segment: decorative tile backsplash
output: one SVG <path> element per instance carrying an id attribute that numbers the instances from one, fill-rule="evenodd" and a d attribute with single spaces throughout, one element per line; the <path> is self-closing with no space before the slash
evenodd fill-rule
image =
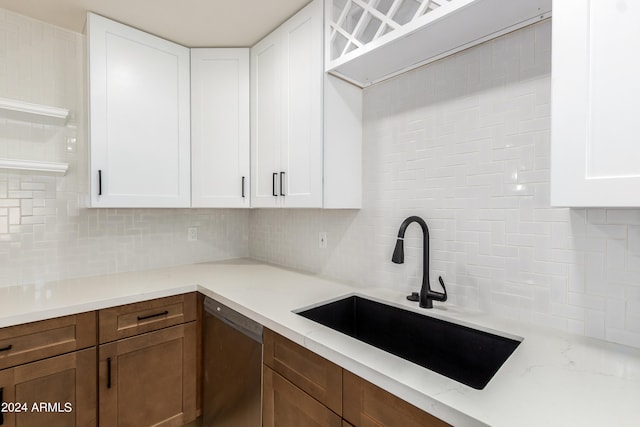
<path id="1" fill-rule="evenodd" d="M 256 258 L 333 277 L 364 287 L 390 287 L 409 293 L 420 288 L 422 239 L 419 226 L 411 224 L 406 235 L 406 263 L 398 266 L 390 261 L 400 223 L 410 215 L 420 215 L 430 224 L 431 266 L 430 280 L 436 290 L 438 275 L 442 275 L 451 297 L 448 303 L 484 310 L 501 316 L 640 347 L 640 209 L 570 209 L 549 207 L 551 22 L 544 21 L 364 90 L 364 198 L 362 211 L 280 210 L 253 210 L 250 215 L 250 255 Z M 318 249 L 319 231 L 328 232 L 328 249 Z"/>
<path id="2" fill-rule="evenodd" d="M 167 209 L 87 209 L 88 189 L 88 159 L 85 116 L 84 36 L 0 9 L 0 97 L 70 109 L 72 115 L 66 125 L 58 126 L 17 120 L 0 112 L 0 157 L 5 158 L 61 162 L 69 163 L 69 172 L 62 177 L 0 171 L 0 286 L 135 270 L 244 256 L 248 255 L 248 212 L 243 210 Z M 198 241 L 187 241 L 187 227 L 198 227 Z"/>
<path id="3" fill-rule="evenodd" d="M 420 288 L 422 239 L 416 224 L 406 230 L 406 264 L 398 265 L 389 262 L 399 225 L 406 216 L 420 215 L 429 223 L 431 235 L 431 283 L 441 274 L 450 293 L 450 303 L 480 309 L 502 316 L 640 347 L 640 209 L 566 209 L 549 207 L 550 21 L 543 22 L 413 71 L 365 90 L 364 155 L 364 203 L 361 211 L 186 209 L 87 209 L 87 157 L 83 36 L 26 18 L 0 9 L 0 97 L 68 108 L 73 114 L 65 127 L 23 122 L 0 116 L 0 157 L 69 162 L 69 172 L 63 177 L 0 171 L 0 286 L 143 269 L 251 255 L 256 258 L 333 277 L 361 287 L 391 287 L 407 293 Z M 186 241 L 189 226 L 198 226 L 198 242 Z M 327 231 L 328 248 L 318 249 L 318 232 Z"/>

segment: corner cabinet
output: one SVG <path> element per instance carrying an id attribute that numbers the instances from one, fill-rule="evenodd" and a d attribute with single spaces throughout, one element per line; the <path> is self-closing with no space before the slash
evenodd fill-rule
<path id="1" fill-rule="evenodd" d="M 250 207 L 250 157 L 249 49 L 215 48 L 191 49 L 191 121 L 192 125 L 191 138 L 192 160 L 192 207 L 216 207 L 237 208 Z"/>
<path id="2" fill-rule="evenodd" d="M 252 163 L 251 186 L 253 207 L 359 208 L 361 203 L 361 143 L 362 95 L 360 89 L 323 74 L 323 5 L 322 0 L 315 0 L 251 48 L 251 155 Z"/>
<path id="3" fill-rule="evenodd" d="M 640 144 L 636 141 L 640 130 L 640 122 L 637 117 L 640 110 L 640 87 L 637 82 L 640 71 L 640 61 L 634 53 L 640 48 L 640 8 L 630 2 L 567 0 L 554 2 L 552 53 L 552 117 L 551 140 L 551 204 L 555 206 L 582 207 L 594 206 L 607 207 L 640 207 L 640 193 L 634 190 L 640 188 Z"/>
<path id="4" fill-rule="evenodd" d="M 90 206 L 95 207 L 190 207 L 190 88 L 189 49 L 89 12 L 87 20 L 90 105 Z"/>

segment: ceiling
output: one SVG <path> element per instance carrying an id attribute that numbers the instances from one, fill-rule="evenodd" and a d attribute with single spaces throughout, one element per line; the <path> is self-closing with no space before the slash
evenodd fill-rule
<path id="1" fill-rule="evenodd" d="M 24 15 L 80 33 L 84 31 L 87 11 L 91 11 L 189 47 L 246 47 L 254 44 L 285 20 L 307 4 L 310 0 L 0 0 L 0 7 Z"/>

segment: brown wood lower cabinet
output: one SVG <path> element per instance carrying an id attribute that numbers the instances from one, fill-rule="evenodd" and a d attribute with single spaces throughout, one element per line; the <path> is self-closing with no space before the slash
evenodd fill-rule
<path id="1" fill-rule="evenodd" d="M 0 427 L 93 427 L 99 424 L 106 427 L 144 427 L 148 426 L 179 427 L 194 420 L 201 411 L 201 340 L 202 297 L 195 293 L 174 296 L 120 306 L 84 313 L 8 327 L 0 329 L 0 412 Z M 95 348 L 96 338 L 100 336 L 99 347 Z"/>
<path id="2" fill-rule="evenodd" d="M 336 365 L 312 352 L 273 332 L 265 329 L 264 336 L 263 397 L 263 427 L 295 427 L 300 426 L 339 427 L 444 427 L 448 424 Z M 341 404 L 335 402 L 336 396 L 341 398 Z"/>
<path id="3" fill-rule="evenodd" d="M 196 418 L 196 380 L 197 362 L 196 347 L 197 327 L 196 322 L 191 322 L 101 345 L 99 349 L 99 417 L 101 426 L 141 427 L 146 426 L 178 427 L 191 421 Z"/>
<path id="4" fill-rule="evenodd" d="M 0 371 L 0 388 L 3 402 L 2 427 L 49 427 L 96 426 L 96 351 L 94 347 L 6 369 Z"/>
<path id="5" fill-rule="evenodd" d="M 342 368 L 292 341 L 265 328 L 264 333 L 264 364 L 268 366 L 293 383 L 309 395 L 337 414 L 342 414 Z"/>
<path id="6" fill-rule="evenodd" d="M 263 375 L 263 427 L 298 427 L 302 426 L 313 427 L 342 427 L 342 420 L 339 416 L 265 365 Z"/>
<path id="7" fill-rule="evenodd" d="M 368 382 L 348 371 L 343 370 L 343 418 L 356 427 L 377 427 L 381 426 L 394 427 L 446 427 L 448 424 L 382 389 Z"/>

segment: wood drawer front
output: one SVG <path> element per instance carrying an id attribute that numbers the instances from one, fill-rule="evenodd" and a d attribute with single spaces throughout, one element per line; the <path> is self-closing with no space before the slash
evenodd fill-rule
<path id="1" fill-rule="evenodd" d="M 104 309 L 99 311 L 99 340 L 100 344 L 157 330 L 195 320 L 197 319 L 196 293 L 179 295 Z"/>
<path id="2" fill-rule="evenodd" d="M 263 379 L 263 427 L 293 427 L 306 426 L 329 427 L 342 427 L 342 421 L 340 417 L 271 369 L 264 364 Z"/>
<path id="3" fill-rule="evenodd" d="M 83 314 L 72 315 L 4 328 L 0 329 L 0 369 L 7 368 L 66 353 L 95 345 L 96 341 L 96 312 L 88 312 Z"/>
<path id="4" fill-rule="evenodd" d="M 342 368 L 297 344 L 265 328 L 264 333 L 264 363 L 278 373 L 337 414 L 342 415 Z"/>
<path id="5" fill-rule="evenodd" d="M 381 426 L 392 427 L 445 427 L 450 425 L 441 420 L 351 373 L 344 369 L 343 373 L 344 389 L 344 419 L 356 427 L 377 427 Z"/>

